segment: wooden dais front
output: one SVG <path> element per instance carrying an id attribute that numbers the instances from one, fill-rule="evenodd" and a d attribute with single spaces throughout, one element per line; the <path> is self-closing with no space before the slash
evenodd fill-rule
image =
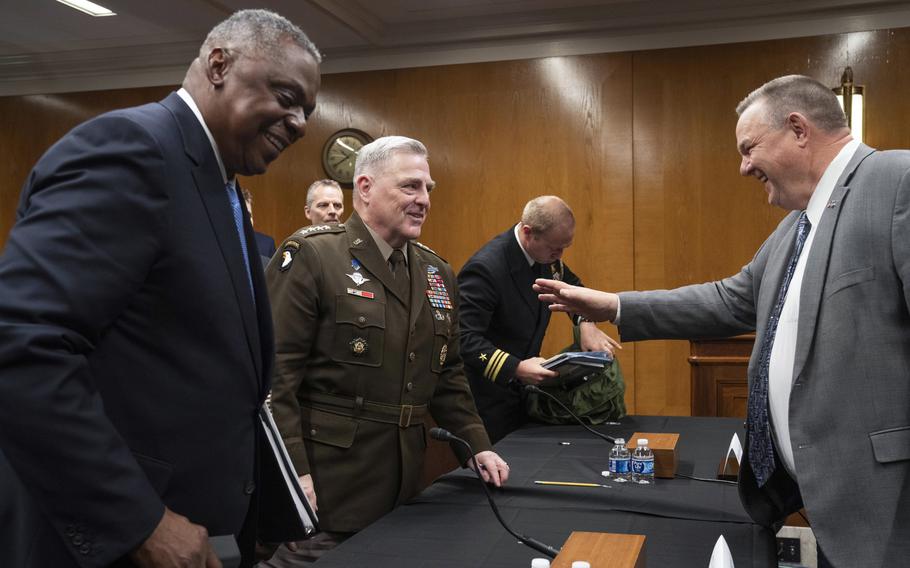
<path id="1" fill-rule="evenodd" d="M 747 370 L 755 338 L 754 333 L 730 338 L 690 340 L 690 355 L 688 359 L 691 366 L 691 416 L 745 417 L 748 397 Z"/>

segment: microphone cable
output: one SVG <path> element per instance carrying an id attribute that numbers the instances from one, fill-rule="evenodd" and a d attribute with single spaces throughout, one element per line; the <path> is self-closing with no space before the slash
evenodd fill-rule
<path id="1" fill-rule="evenodd" d="M 545 396 L 555 402 L 567 412 L 584 428 L 591 433 L 600 438 L 613 444 L 615 444 L 615 438 L 601 433 L 591 428 L 558 398 L 534 385 L 529 384 L 523 387 L 526 392 L 534 393 Z"/>
<path id="2" fill-rule="evenodd" d="M 520 542 L 549 557 L 554 558 L 559 554 L 559 550 L 537 540 L 522 534 L 516 532 L 505 522 L 501 515 L 490 491 L 480 472 L 480 466 L 477 461 L 472 447 L 468 442 L 456 436 L 443 428 L 435 427 L 430 430 L 430 436 L 435 439 L 442 441 L 450 442 L 455 441 L 465 446 L 470 453 L 470 458 L 474 466 L 474 472 L 481 484 L 483 488 L 489 503 L 499 523 L 504 527 L 506 531 Z"/>

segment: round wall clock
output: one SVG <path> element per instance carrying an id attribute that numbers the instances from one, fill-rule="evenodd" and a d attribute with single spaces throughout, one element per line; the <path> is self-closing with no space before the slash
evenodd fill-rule
<path id="1" fill-rule="evenodd" d="M 323 148 L 322 159 L 324 169 L 328 176 L 341 184 L 349 187 L 353 186 L 353 178 L 356 158 L 360 148 L 372 141 L 371 137 L 364 132 L 356 129 L 343 129 L 331 135 Z"/>

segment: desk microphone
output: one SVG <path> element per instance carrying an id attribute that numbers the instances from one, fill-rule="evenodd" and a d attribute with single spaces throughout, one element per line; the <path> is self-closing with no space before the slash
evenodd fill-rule
<path id="1" fill-rule="evenodd" d="M 518 533 L 511 529 L 503 519 L 489 489 L 480 472 L 480 467 L 475 457 L 473 449 L 469 443 L 461 438 L 442 428 L 434 427 L 429 432 L 430 436 L 435 439 L 446 442 L 458 442 L 467 448 L 471 456 L 471 459 L 474 465 L 474 471 L 483 488 L 492 509 L 498 521 L 505 529 L 510 534 L 523 544 L 551 558 L 555 558 L 559 554 L 559 550 L 527 536 Z"/>
<path id="2" fill-rule="evenodd" d="M 615 443 L 615 438 L 601 433 L 593 429 L 586 424 L 575 413 L 556 397 L 534 385 L 528 384 L 523 387 L 526 392 L 539 394 L 547 397 L 555 402 L 567 412 L 584 428 L 593 434 L 611 443 Z"/>

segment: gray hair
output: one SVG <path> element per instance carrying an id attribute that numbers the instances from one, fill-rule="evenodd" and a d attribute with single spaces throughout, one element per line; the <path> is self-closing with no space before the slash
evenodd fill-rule
<path id="1" fill-rule="evenodd" d="M 525 225 L 529 226 L 534 234 L 545 234 L 555 227 L 565 224 L 575 225 L 575 220 L 573 212 L 566 202 L 557 196 L 546 195 L 534 198 L 525 205 L 522 215 L 521 222 Z"/>
<path id="2" fill-rule="evenodd" d="M 215 26 L 209 33 L 200 49 L 200 57 L 205 59 L 213 48 L 236 49 L 257 55 L 276 57 L 282 54 L 282 43 L 286 40 L 290 40 L 310 54 L 317 63 L 321 62 L 322 56 L 316 46 L 300 28 L 277 13 L 261 9 L 247 9 L 235 12 L 228 18 Z"/>
<path id="3" fill-rule="evenodd" d="M 369 172 L 374 175 L 380 174 L 386 162 L 396 153 L 404 153 L 413 154 L 428 158 L 428 152 L 425 146 L 417 140 L 401 136 L 385 136 L 377 139 L 361 148 L 356 159 L 354 175 L 355 180 L 359 175 Z"/>
<path id="4" fill-rule="evenodd" d="M 339 183 L 331 179 L 321 179 L 323 180 L 318 180 L 312 183 L 307 190 L 306 199 L 306 206 L 311 206 L 315 198 L 314 194 L 316 190 L 321 187 L 332 187 L 341 192 L 341 187 Z"/>
<path id="5" fill-rule="evenodd" d="M 811 77 L 800 75 L 788 75 L 771 80 L 753 91 L 737 105 L 736 112 L 739 117 L 749 108 L 758 103 L 764 103 L 764 120 L 770 126 L 776 129 L 784 127 L 788 116 L 792 112 L 798 112 L 806 117 L 815 125 L 824 131 L 831 132 L 847 127 L 846 117 L 831 89 Z"/>

